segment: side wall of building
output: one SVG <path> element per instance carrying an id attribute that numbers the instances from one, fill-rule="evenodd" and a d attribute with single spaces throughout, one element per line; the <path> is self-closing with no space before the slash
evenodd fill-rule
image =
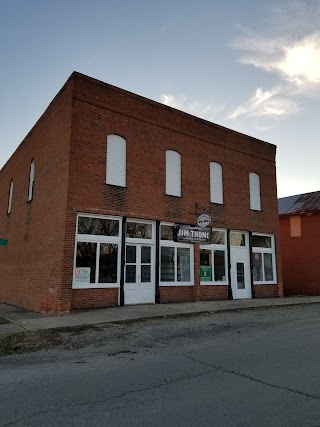
<path id="1" fill-rule="evenodd" d="M 48 108 L 0 172 L 0 237 L 8 239 L 8 247 L 0 246 L 0 301 L 40 312 L 59 313 L 61 310 L 60 303 L 62 279 L 65 231 L 65 222 L 67 201 L 72 98 L 72 81 L 69 81 L 51 103 Z M 33 159 L 35 163 L 35 177 L 32 201 L 28 201 L 28 196 L 30 165 Z M 9 184 L 13 180 L 12 212 L 7 215 Z"/>
<path id="2" fill-rule="evenodd" d="M 300 215 L 301 229 L 301 235 L 296 237 L 291 237 L 290 220 L 290 216 L 280 218 L 281 255 L 282 257 L 283 275 L 284 293 L 290 295 L 320 295 L 320 273 L 319 269 L 320 261 L 320 248 L 319 244 L 320 238 L 320 214 Z"/>

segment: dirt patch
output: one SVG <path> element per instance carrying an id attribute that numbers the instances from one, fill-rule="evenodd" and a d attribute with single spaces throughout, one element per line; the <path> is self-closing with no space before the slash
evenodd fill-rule
<path id="1" fill-rule="evenodd" d="M 8 320 L 2 317 L 0 317 L 0 325 L 8 324 L 13 323 Z"/>

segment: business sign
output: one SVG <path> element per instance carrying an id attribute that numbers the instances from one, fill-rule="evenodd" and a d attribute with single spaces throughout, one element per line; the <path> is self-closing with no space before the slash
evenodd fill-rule
<path id="1" fill-rule="evenodd" d="M 2 239 L 1 237 L 0 242 L 0 246 L 7 246 L 8 244 L 8 240 L 6 239 Z"/>
<path id="2" fill-rule="evenodd" d="M 205 266 L 201 265 L 200 268 L 200 281 L 202 282 L 209 281 L 213 280 L 211 278 L 211 267 L 209 266 Z"/>
<path id="3" fill-rule="evenodd" d="M 210 216 L 206 214 L 201 214 L 197 219 L 197 223 L 198 227 L 204 228 L 208 226 L 211 222 L 211 218 Z"/>
<path id="4" fill-rule="evenodd" d="M 178 242 L 201 243 L 210 243 L 211 237 L 211 229 L 209 228 L 205 228 L 195 227 L 183 225 L 176 225 L 176 239 Z"/>
<path id="5" fill-rule="evenodd" d="M 84 283 L 89 284 L 90 282 L 90 267 L 76 267 L 75 272 L 75 282 L 78 283 Z"/>

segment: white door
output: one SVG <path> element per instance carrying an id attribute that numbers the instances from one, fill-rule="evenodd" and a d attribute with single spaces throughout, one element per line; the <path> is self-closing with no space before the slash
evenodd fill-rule
<path id="1" fill-rule="evenodd" d="M 251 282 L 250 265 L 249 248 L 244 246 L 245 247 L 230 247 L 231 269 L 231 285 L 232 289 L 233 299 L 246 299 L 252 298 Z"/>
<path id="2" fill-rule="evenodd" d="M 154 266 L 154 245 L 138 244 L 126 244 L 125 274 L 124 293 L 124 304 L 132 304 L 155 303 L 155 295 Z"/>

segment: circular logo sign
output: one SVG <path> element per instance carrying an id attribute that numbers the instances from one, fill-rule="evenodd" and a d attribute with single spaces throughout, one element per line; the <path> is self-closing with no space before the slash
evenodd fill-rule
<path id="1" fill-rule="evenodd" d="M 202 228 L 204 228 L 208 226 L 211 222 L 211 218 L 210 216 L 206 214 L 201 214 L 197 219 L 197 225 Z"/>

